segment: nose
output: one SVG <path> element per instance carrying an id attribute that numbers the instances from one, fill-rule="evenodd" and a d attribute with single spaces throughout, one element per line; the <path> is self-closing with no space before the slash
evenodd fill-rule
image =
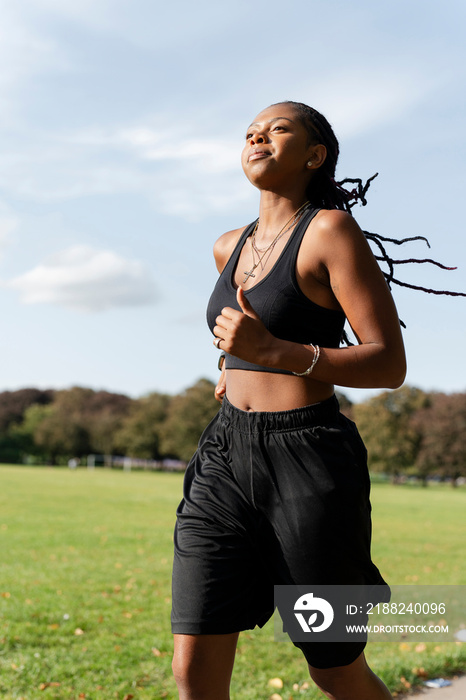
<path id="1" fill-rule="evenodd" d="M 250 145 L 252 146 L 256 144 L 261 144 L 266 142 L 266 138 L 264 134 L 258 132 L 254 134 L 253 134 L 250 139 Z"/>

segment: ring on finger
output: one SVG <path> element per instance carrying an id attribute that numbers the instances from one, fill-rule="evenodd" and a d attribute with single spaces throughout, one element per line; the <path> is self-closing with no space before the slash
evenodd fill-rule
<path id="1" fill-rule="evenodd" d="M 220 343 L 222 339 L 217 337 L 214 342 L 215 347 L 218 349 L 220 349 Z"/>

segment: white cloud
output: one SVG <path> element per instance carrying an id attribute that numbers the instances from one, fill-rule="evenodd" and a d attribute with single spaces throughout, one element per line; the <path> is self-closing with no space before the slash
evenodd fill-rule
<path id="1" fill-rule="evenodd" d="M 154 284 L 149 271 L 141 262 L 124 259 L 112 251 L 94 249 L 88 246 L 74 246 L 57 254 L 29 271 L 7 282 L 6 286 L 20 292 L 21 300 L 27 304 L 50 303 L 85 312 L 100 311 L 116 307 L 145 305 L 154 301 L 156 297 Z"/>
<path id="2" fill-rule="evenodd" d="M 240 156 L 242 145 L 241 137 L 229 138 L 219 134 L 209 138 L 202 135 L 199 131 L 193 135 L 189 134 L 189 130 L 181 121 L 176 128 L 168 127 L 159 124 L 137 125 L 131 127 L 102 129 L 96 128 L 86 129 L 60 136 L 63 147 L 86 148 L 93 152 L 117 151 L 127 154 L 140 161 L 155 161 L 175 164 L 177 169 L 182 164 L 194 164 L 199 173 L 216 173 L 236 171 L 240 165 Z M 56 151 L 56 144 L 52 151 Z"/>
<path id="3" fill-rule="evenodd" d="M 251 195 L 241 171 L 240 158 L 242 140 L 239 134 L 237 139 L 186 133 L 187 129 L 181 123 L 177 129 L 163 127 L 153 122 L 148 126 L 138 125 L 127 127 L 92 128 L 66 132 L 46 133 L 42 131 L 30 134 L 27 144 L 18 139 L 5 145 L 0 163 L 0 186 L 15 197 L 38 202 L 57 202 L 97 195 L 130 193 L 144 195 L 158 211 L 187 219 L 198 218 L 207 212 L 223 211 L 230 212 Z"/>
<path id="4" fill-rule="evenodd" d="M 145 127 L 119 131 L 116 136 L 120 144 L 132 147 L 142 159 L 157 161 L 170 161 L 193 162 L 200 173 L 217 173 L 237 170 L 240 165 L 240 155 L 242 144 L 239 139 L 228 139 L 219 135 L 213 138 L 197 137 L 180 137 L 179 133 L 173 131 L 160 134 L 160 129 L 153 129 Z M 178 130 L 183 131 L 182 124 Z M 177 168 L 181 164 L 177 163 Z"/>
<path id="5" fill-rule="evenodd" d="M 144 196 L 158 211 L 193 221 L 212 213 L 230 213 L 254 197 L 254 192 L 243 178 L 240 162 L 243 131 L 227 120 L 220 128 L 166 113 L 126 124 L 55 130 L 32 128 L 9 134 L 2 147 L 2 158 L 0 162 L 0 186 L 15 197 L 37 202 L 59 202 L 97 195 L 136 194 Z M 374 69 L 368 69 L 354 81 L 358 66 L 331 73 L 323 80 L 313 82 L 312 94 L 303 93 L 303 99 L 317 105 L 330 120 L 340 138 L 350 139 L 365 131 L 394 123 L 421 101 L 438 85 L 439 75 L 418 75 L 415 69 L 406 70 L 401 75 L 398 64 L 389 68 L 382 65 Z"/>

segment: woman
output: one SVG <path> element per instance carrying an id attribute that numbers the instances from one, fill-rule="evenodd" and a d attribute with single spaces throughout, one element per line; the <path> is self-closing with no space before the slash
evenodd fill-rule
<path id="1" fill-rule="evenodd" d="M 215 244 L 214 253 L 220 277 L 209 304 L 208 319 L 217 348 L 227 354 L 216 394 L 223 407 L 201 437 L 199 449 L 188 467 L 176 526 L 172 624 L 175 637 L 174 670 L 181 700 L 227 700 L 239 631 L 263 625 L 273 612 L 273 584 L 378 584 L 384 582 L 370 558 L 370 519 L 369 486 L 364 447 L 353 424 L 339 413 L 333 386 L 398 388 L 405 378 L 406 365 L 399 321 L 387 284 L 361 230 L 351 216 L 344 193 L 334 179 L 339 146 L 327 119 L 302 103 L 283 102 L 272 106 L 260 113 L 248 129 L 241 162 L 246 175 L 260 191 L 259 219 L 250 226 L 225 233 Z M 392 698 L 385 685 L 369 670 L 363 654 L 364 643 L 298 644 L 306 657 L 313 680 L 329 698 L 340 700 L 378 700 Z M 338 347 L 346 317 L 359 343 L 355 346 Z"/>

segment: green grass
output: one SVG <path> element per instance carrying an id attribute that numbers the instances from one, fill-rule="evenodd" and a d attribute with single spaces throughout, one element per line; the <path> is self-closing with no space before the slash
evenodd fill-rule
<path id="1" fill-rule="evenodd" d="M 3 700 L 44 698 L 76 699 L 80 698 L 153 700 L 177 697 L 170 670 L 172 641 L 169 629 L 171 560 L 174 511 L 181 494 L 181 475 L 14 467 L 0 467 L 0 696 Z M 427 489 L 376 484 L 373 488 L 374 524 L 373 557 L 391 584 L 413 583 L 466 584 L 463 529 L 466 491 L 431 485 Z M 276 676 L 284 681 L 283 700 L 322 697 L 309 683 L 305 663 L 292 645 L 273 641 L 273 626 L 270 622 L 264 629 L 241 634 L 232 687 L 232 697 L 241 700 L 260 700 L 274 693 L 267 681 Z M 368 645 L 367 655 L 372 667 L 394 691 L 419 680 L 423 668 L 430 677 L 466 668 L 466 646 L 452 643 L 426 645 L 388 643 Z M 292 690 L 299 683 L 300 691 Z"/>

